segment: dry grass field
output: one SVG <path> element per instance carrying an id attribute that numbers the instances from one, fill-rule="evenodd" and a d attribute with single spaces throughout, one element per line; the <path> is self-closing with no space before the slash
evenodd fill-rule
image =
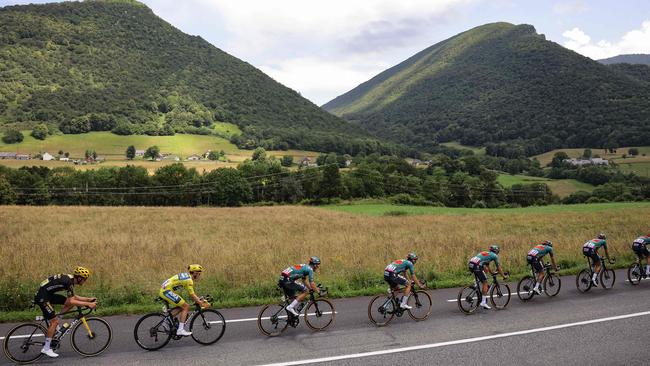
<path id="1" fill-rule="evenodd" d="M 493 242 L 501 244 L 503 262 L 514 274 L 525 271 L 525 254 L 537 240 L 552 239 L 564 268 L 582 266 L 581 245 L 600 231 L 608 233 L 614 254 L 630 260 L 629 243 L 647 227 L 650 210 L 647 206 L 602 208 L 593 212 L 552 212 L 540 213 L 520 211 L 491 213 L 374 217 L 301 206 L 229 208 L 83 207 L 34 207 L 0 206 L 0 302 L 6 311 L 22 309 L 35 290 L 35 285 L 49 274 L 70 271 L 76 264 L 90 267 L 94 274 L 84 292 L 96 294 L 108 305 L 120 306 L 126 303 L 150 303 L 161 282 L 190 263 L 198 262 L 206 267 L 205 278 L 197 287 L 198 291 L 213 294 L 224 305 L 255 303 L 274 296 L 274 284 L 280 271 L 290 264 L 303 261 L 311 255 L 319 255 L 324 262 L 318 279 L 333 289 L 334 296 L 373 292 L 382 286 L 382 270 L 387 263 L 415 250 L 421 258 L 416 269 L 435 286 L 446 286 L 469 280 L 465 267 L 469 257 Z"/>

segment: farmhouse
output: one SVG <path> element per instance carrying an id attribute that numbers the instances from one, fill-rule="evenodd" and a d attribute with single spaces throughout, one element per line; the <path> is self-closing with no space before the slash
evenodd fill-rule
<path id="1" fill-rule="evenodd" d="M 142 157 L 144 156 L 145 152 L 145 150 L 136 150 L 135 152 L 135 156 Z"/>
<path id="2" fill-rule="evenodd" d="M 562 160 L 565 162 L 573 166 L 597 165 L 609 165 L 609 161 L 601 158 L 580 159 L 574 158 L 570 158 L 572 159 L 568 159 Z"/>
<path id="3" fill-rule="evenodd" d="M 41 159 L 44 161 L 50 161 L 55 159 L 54 156 L 46 152 L 42 154 Z"/>
<path id="4" fill-rule="evenodd" d="M 201 159 L 201 157 L 195 154 L 191 154 L 193 155 L 188 156 L 186 160 L 191 161 L 197 161 Z"/>
<path id="5" fill-rule="evenodd" d="M 13 152 L 0 152 L 0 160 L 9 159 L 16 159 L 16 157 L 17 153 Z"/>
<path id="6" fill-rule="evenodd" d="M 164 155 L 162 159 L 162 160 L 169 161 L 180 161 L 180 158 L 178 156 L 174 155 Z"/>
<path id="7" fill-rule="evenodd" d="M 28 160 L 32 157 L 28 154 L 16 154 L 15 160 Z"/>
<path id="8" fill-rule="evenodd" d="M 313 161 L 310 157 L 304 157 L 298 162 L 299 167 L 317 167 L 318 165 L 317 163 Z"/>

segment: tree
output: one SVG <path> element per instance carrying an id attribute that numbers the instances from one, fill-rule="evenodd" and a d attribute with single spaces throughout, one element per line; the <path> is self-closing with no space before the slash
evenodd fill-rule
<path id="1" fill-rule="evenodd" d="M 265 148 L 259 147 L 255 149 L 253 153 L 252 158 L 253 161 L 264 160 L 266 159 L 266 150 L 264 149 Z"/>
<path id="2" fill-rule="evenodd" d="M 206 185 L 206 190 L 210 191 L 208 198 L 210 205 L 227 206 L 239 206 L 250 201 L 252 196 L 251 188 L 249 183 L 238 170 L 230 168 L 220 168 L 206 174 L 203 178 L 204 182 L 209 184 Z"/>
<path id="3" fill-rule="evenodd" d="M 60 156 L 64 154 L 63 150 L 59 150 L 58 153 L 59 157 Z"/>
<path id="4" fill-rule="evenodd" d="M 583 150 L 583 155 L 582 155 L 584 159 L 590 159 L 592 157 L 592 153 L 591 149 L 587 148 Z"/>
<path id="5" fill-rule="evenodd" d="M 321 198 L 331 198 L 341 196 L 344 190 L 341 178 L 338 165 L 331 163 L 327 160 L 328 164 L 323 171 L 323 177 L 320 183 L 319 188 L 318 196 Z"/>
<path id="6" fill-rule="evenodd" d="M 135 158 L 136 150 L 134 146 L 132 145 L 131 145 L 127 148 L 126 153 L 126 157 L 128 160 L 132 160 Z"/>
<path id="7" fill-rule="evenodd" d="M 281 161 L 281 165 L 285 167 L 290 167 L 293 163 L 293 156 L 288 155 L 284 155 L 286 156 L 283 156 Z"/>
<path id="8" fill-rule="evenodd" d="M 31 133 L 31 136 L 37 139 L 41 140 L 45 140 L 48 135 L 49 131 L 47 125 L 45 124 L 39 124 L 34 127 L 34 128 Z"/>
<path id="9" fill-rule="evenodd" d="M 88 116 L 80 116 L 82 117 L 77 117 L 67 120 L 63 121 L 59 126 L 59 128 L 63 133 L 68 134 L 75 134 L 86 133 L 90 131 L 91 129 L 89 118 Z"/>
<path id="10" fill-rule="evenodd" d="M 564 163 L 564 159 L 565 160 L 569 159 L 568 155 L 565 152 L 561 151 L 555 153 L 551 163 L 550 166 L 554 168 L 559 168 L 563 167 Z"/>
<path id="11" fill-rule="evenodd" d="M 210 151 L 210 153 L 208 155 L 208 159 L 214 161 L 218 160 L 219 158 L 219 154 L 214 151 Z"/>
<path id="12" fill-rule="evenodd" d="M 636 156 L 640 153 L 639 152 L 638 148 L 631 148 L 628 150 L 628 154 L 631 156 Z"/>
<path id="13" fill-rule="evenodd" d="M 19 143 L 23 141 L 24 140 L 24 136 L 23 135 L 19 130 L 15 129 L 10 129 L 5 132 L 5 133 L 2 139 L 2 141 L 6 143 L 6 144 Z"/>
<path id="14" fill-rule="evenodd" d="M 15 203 L 16 199 L 16 194 L 10 184 L 5 177 L 0 175 L 0 204 L 4 205 L 11 204 Z"/>
<path id="15" fill-rule="evenodd" d="M 64 155 L 66 158 L 69 158 L 70 154 L 69 152 L 65 152 Z"/>
<path id="16" fill-rule="evenodd" d="M 150 147 L 145 151 L 144 157 L 145 159 L 149 159 L 154 160 L 158 158 L 160 154 L 160 150 L 158 146 L 155 145 Z"/>

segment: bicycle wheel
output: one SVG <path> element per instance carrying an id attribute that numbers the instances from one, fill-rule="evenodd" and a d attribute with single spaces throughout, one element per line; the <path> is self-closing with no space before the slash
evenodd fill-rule
<path id="1" fill-rule="evenodd" d="M 579 291 L 584 293 L 590 290 L 592 286 L 591 273 L 588 269 L 584 269 L 580 271 L 576 277 L 576 286 Z"/>
<path id="2" fill-rule="evenodd" d="M 258 316 L 257 322 L 258 328 L 264 335 L 273 337 L 279 335 L 286 330 L 289 324 L 288 321 L 288 316 L 286 310 L 284 309 L 284 305 L 274 304 L 267 305 L 262 308 Z"/>
<path id="3" fill-rule="evenodd" d="M 633 285 L 638 285 L 640 282 L 642 278 L 641 271 L 638 263 L 633 263 L 628 269 L 627 274 L 629 282 Z"/>
<path id="4" fill-rule="evenodd" d="M 602 269 L 599 275 L 600 282 L 601 286 L 605 289 L 609 289 L 612 288 L 615 282 L 615 271 L 611 269 Z"/>
<path id="5" fill-rule="evenodd" d="M 317 299 L 307 305 L 304 312 L 305 318 L 305 322 L 310 329 L 318 331 L 324 329 L 332 324 L 335 318 L 335 312 L 334 305 L 329 300 L 320 298 L 322 299 Z"/>
<path id="6" fill-rule="evenodd" d="M 139 319 L 134 329 L 134 337 L 137 344 L 143 349 L 151 351 L 159 349 L 165 346 L 171 338 L 172 334 L 171 325 L 169 319 L 164 315 L 160 313 L 151 313 Z"/>
<path id="7" fill-rule="evenodd" d="M 371 322 L 377 326 L 384 326 L 388 324 L 394 317 L 394 304 L 391 298 L 386 296 L 379 295 L 373 298 L 370 302 L 368 308 L 368 315 Z"/>
<path id="8" fill-rule="evenodd" d="M 498 285 L 494 285 L 490 291 L 490 301 L 496 309 L 500 310 L 505 308 L 509 303 L 511 296 L 511 292 L 509 286 L 506 284 L 499 283 Z"/>
<path id="9" fill-rule="evenodd" d="M 432 307 L 432 300 L 430 296 L 426 291 L 418 290 L 411 294 L 407 302 L 412 308 L 408 310 L 408 313 L 413 320 L 420 321 L 425 320 L 430 315 Z"/>
<path id="10" fill-rule="evenodd" d="M 77 323 L 72 332 L 72 348 L 78 353 L 84 356 L 95 356 L 100 354 L 106 350 L 110 344 L 112 339 L 112 330 L 109 324 L 103 319 L 95 317 L 87 318 L 86 319 L 87 328 L 83 323 L 83 321 Z"/>
<path id="11" fill-rule="evenodd" d="M 559 292 L 561 288 L 561 278 L 556 274 L 549 274 L 544 278 L 543 283 L 543 287 L 544 291 L 547 296 L 552 297 L 556 296 Z"/>
<path id="12" fill-rule="evenodd" d="M 534 297 L 535 293 L 533 290 L 536 282 L 534 278 L 530 276 L 526 276 L 520 280 L 517 286 L 517 294 L 521 301 L 526 301 L 530 300 Z"/>
<path id="13" fill-rule="evenodd" d="M 42 325 L 33 323 L 26 323 L 14 327 L 6 336 L 4 340 L 4 352 L 7 358 L 16 363 L 31 363 L 43 356 L 40 351 L 44 345 L 46 330 Z"/>
<path id="14" fill-rule="evenodd" d="M 467 314 L 473 313 L 478 307 L 480 301 L 479 298 L 479 291 L 473 286 L 466 286 L 460 290 L 457 299 L 458 306 L 461 311 Z"/>
<path id="15" fill-rule="evenodd" d="M 225 331 L 226 325 L 225 319 L 219 311 L 212 309 L 206 309 L 199 312 L 195 313 L 190 322 L 190 330 L 192 333 L 192 338 L 198 343 L 204 345 L 208 345 L 216 343 L 223 335 Z"/>

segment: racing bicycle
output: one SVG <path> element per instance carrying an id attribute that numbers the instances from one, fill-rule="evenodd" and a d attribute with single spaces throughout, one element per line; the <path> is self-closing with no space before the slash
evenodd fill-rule
<path id="1" fill-rule="evenodd" d="M 544 276 L 542 280 L 542 292 L 550 297 L 554 297 L 559 293 L 561 286 L 561 279 L 557 274 L 553 272 L 553 269 L 550 263 L 544 263 Z M 537 280 L 537 273 L 535 273 L 534 269 L 531 269 L 532 275 L 528 275 L 520 280 L 517 286 L 517 294 L 521 301 L 526 301 L 530 300 L 536 295 L 534 288 Z"/>
<path id="2" fill-rule="evenodd" d="M 402 298 L 397 296 L 395 291 L 388 289 L 388 295 L 379 295 L 374 297 L 370 302 L 368 308 L 368 315 L 371 322 L 378 326 L 385 326 L 396 316 L 401 317 L 406 311 L 412 319 L 418 321 L 425 320 L 430 315 L 432 307 L 432 301 L 431 297 L 426 291 L 420 290 L 415 290 L 415 281 L 411 281 L 412 286 L 412 290 L 407 302 L 411 309 L 404 309 L 400 307 Z"/>
<path id="3" fill-rule="evenodd" d="M 470 314 L 476 311 L 483 298 L 481 282 L 475 277 L 475 283 L 471 285 L 463 287 L 458 293 L 457 302 L 459 309 L 466 314 Z M 492 282 L 488 289 L 488 294 L 490 302 L 495 308 L 499 310 L 503 309 L 509 304 L 511 296 L 510 286 L 504 283 L 499 283 L 497 278 L 498 272 L 495 272 L 490 274 L 492 275 Z M 508 277 L 508 272 L 503 273 Z"/>
<path id="4" fill-rule="evenodd" d="M 587 259 L 588 267 L 580 271 L 576 277 L 576 285 L 578 290 L 583 293 L 588 291 L 595 286 L 592 280 L 594 272 L 594 266 L 590 257 L 586 257 Z M 606 263 L 613 264 L 616 262 L 612 259 L 606 261 L 600 255 L 601 269 L 600 273 L 598 276 L 599 283 L 604 289 L 608 289 L 612 288 L 615 282 L 615 271 L 607 268 Z"/>

